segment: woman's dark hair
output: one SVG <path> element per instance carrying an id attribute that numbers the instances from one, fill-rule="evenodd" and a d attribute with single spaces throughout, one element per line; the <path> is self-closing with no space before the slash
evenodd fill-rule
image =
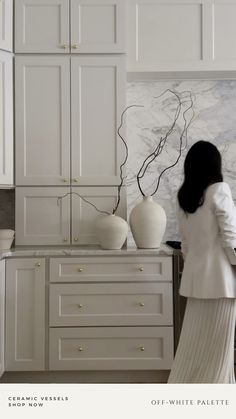
<path id="1" fill-rule="evenodd" d="M 217 182 L 222 182 L 223 178 L 221 168 L 221 156 L 216 146 L 209 142 L 205 141 L 198 141 L 190 148 L 186 156 L 184 164 L 184 181 L 178 192 L 178 199 L 180 207 L 187 213 L 193 213 L 204 203 L 204 192 L 208 186 Z"/>

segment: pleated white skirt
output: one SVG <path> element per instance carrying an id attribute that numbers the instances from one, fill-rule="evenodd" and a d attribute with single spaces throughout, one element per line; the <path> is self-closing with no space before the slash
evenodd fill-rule
<path id="1" fill-rule="evenodd" d="M 204 299 L 188 298 L 181 334 L 177 350 L 168 381 L 168 383 L 235 383 L 234 368 L 234 337 L 236 317 L 236 299 L 231 298 L 209 299 Z"/>

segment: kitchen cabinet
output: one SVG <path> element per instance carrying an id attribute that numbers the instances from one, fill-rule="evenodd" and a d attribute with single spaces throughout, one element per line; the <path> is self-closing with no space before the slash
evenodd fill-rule
<path id="1" fill-rule="evenodd" d="M 12 52 L 13 50 L 13 0 L 0 0 L 0 49 Z"/>
<path id="2" fill-rule="evenodd" d="M 5 359 L 7 371 L 39 371 L 45 369 L 45 263 L 44 259 L 38 258 L 29 259 L 21 258 L 7 260 L 6 265 L 6 354 Z"/>
<path id="3" fill-rule="evenodd" d="M 1 377 L 5 370 L 5 260 L 1 260 L 0 263 L 0 377 Z"/>
<path id="4" fill-rule="evenodd" d="M 49 370 L 160 370 L 170 369 L 173 357 L 172 261 L 171 257 L 101 256 L 88 256 L 68 258 L 50 258 L 49 313 Z"/>
<path id="5" fill-rule="evenodd" d="M 60 186 L 64 184 L 87 185 L 114 185 L 119 184 L 119 169 L 124 153 L 124 147 L 117 133 L 121 113 L 124 109 L 125 97 L 125 56 L 85 56 L 81 57 L 39 56 L 16 56 L 15 72 L 16 130 L 16 186 L 31 185 L 46 186 L 55 185 Z"/>
<path id="6" fill-rule="evenodd" d="M 16 245 L 63 245 L 67 246 L 71 244 L 86 244 L 97 243 L 97 239 L 95 235 L 94 226 L 95 219 L 100 215 L 92 206 L 84 201 L 77 194 L 66 195 L 71 192 L 76 192 L 102 210 L 111 211 L 116 202 L 117 192 L 117 188 L 111 187 L 80 187 L 71 189 L 66 187 L 62 188 L 54 187 L 20 187 L 16 189 Z M 126 209 L 124 192 L 122 190 L 122 201 L 116 214 L 126 218 Z M 64 198 L 58 201 L 58 197 Z"/>
<path id="7" fill-rule="evenodd" d="M 169 72 L 187 71 L 191 72 L 208 71 L 227 71 L 236 69 L 236 55 L 235 44 L 236 28 L 235 24 L 236 12 L 236 1 L 214 0 L 170 0 L 166 1 L 160 0 L 127 0 L 127 7 L 128 14 L 127 27 L 128 55 L 128 72 Z"/>
<path id="8" fill-rule="evenodd" d="M 11 54 L 6 52 L 0 51 L 0 187 L 10 187 L 14 184 L 13 175 L 13 58 Z"/>
<path id="9" fill-rule="evenodd" d="M 15 53 L 57 53 L 64 54 L 69 52 L 76 53 L 118 53 L 125 52 L 125 40 L 123 27 L 125 10 L 125 0 L 47 0 L 17 0 L 15 3 Z"/>
<path id="10" fill-rule="evenodd" d="M 51 256 L 52 251 L 44 251 L 44 257 L 26 257 L 10 258 L 6 260 L 6 340 L 5 371 L 72 371 L 160 370 L 169 370 L 173 360 L 173 301 L 172 278 L 172 257 L 155 255 L 148 256 L 139 251 L 130 255 L 126 250 L 118 255 L 98 254 L 92 250 L 76 256 Z M 4 277 L 4 262 L 0 263 Z"/>

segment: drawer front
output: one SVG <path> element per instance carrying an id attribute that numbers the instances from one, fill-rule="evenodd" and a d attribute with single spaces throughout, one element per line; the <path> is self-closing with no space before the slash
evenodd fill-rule
<path id="1" fill-rule="evenodd" d="M 170 369 L 173 359 L 173 327 L 111 327 L 99 327 L 95 328 L 50 328 L 50 351 L 49 370 L 56 370 L 130 370 L 135 369 L 139 370 L 146 369 L 159 370 Z"/>
<path id="2" fill-rule="evenodd" d="M 92 284 L 50 284 L 50 326 L 94 326 L 101 325 L 105 326 L 116 325 L 172 325 L 173 321 L 172 306 L 173 306 L 172 293 L 172 283 L 152 283 Z"/>
<path id="3" fill-rule="evenodd" d="M 97 256 L 99 257 L 67 258 L 52 258 L 50 261 L 50 282 L 92 282 L 131 281 L 172 281 L 172 257 L 103 257 Z"/>

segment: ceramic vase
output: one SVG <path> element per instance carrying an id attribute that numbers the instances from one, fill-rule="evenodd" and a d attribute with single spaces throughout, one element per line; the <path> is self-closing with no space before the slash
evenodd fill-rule
<path id="1" fill-rule="evenodd" d="M 127 237 L 128 231 L 128 223 L 122 218 L 118 216 L 112 214 L 103 216 L 97 218 L 95 224 L 95 232 L 99 242 L 100 246 L 104 249 L 116 250 L 121 249 Z"/>
<path id="2" fill-rule="evenodd" d="M 159 248 L 161 244 L 165 232 L 166 226 L 166 214 L 164 210 L 160 205 L 153 201 L 152 195 L 143 197 L 143 201 L 133 208 L 130 215 L 130 227 L 137 247 L 139 248 L 148 249 Z"/>

